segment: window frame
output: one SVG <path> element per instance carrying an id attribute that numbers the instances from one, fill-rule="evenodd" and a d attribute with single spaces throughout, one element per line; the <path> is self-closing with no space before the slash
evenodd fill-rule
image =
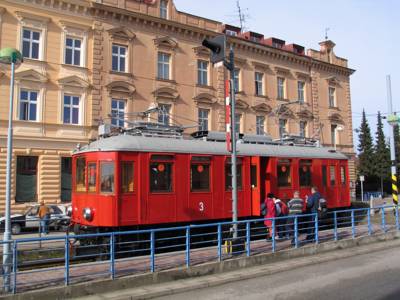
<path id="1" fill-rule="evenodd" d="M 255 95 L 258 96 L 264 96 L 264 73 L 255 71 Z"/>
<path id="2" fill-rule="evenodd" d="M 160 0 L 160 8 L 159 12 L 160 18 L 164 19 L 168 19 L 168 1 L 166 0 Z"/>
<path id="3" fill-rule="evenodd" d="M 328 89 L 328 97 L 329 107 L 331 108 L 335 108 L 337 107 L 336 94 L 336 88 L 332 86 L 329 86 Z"/>
<path id="4" fill-rule="evenodd" d="M 39 167 L 38 165 L 39 161 L 39 157 L 34 155 L 18 155 L 17 154 L 15 163 L 16 163 L 15 169 L 16 174 L 15 181 L 16 194 L 15 192 L 15 202 L 18 203 L 29 203 L 37 201 L 38 193 L 38 171 Z M 33 186 L 34 190 L 33 189 L 34 194 L 32 199 L 18 199 L 18 175 L 35 176 L 35 182 Z M 21 164 L 23 163 L 19 163 L 19 159 L 23 159 L 26 160 L 24 165 L 29 165 L 28 167 L 24 166 L 22 170 L 21 169 Z M 27 161 L 30 160 L 29 162 Z"/>
<path id="5" fill-rule="evenodd" d="M 335 187 L 337 185 L 336 170 L 336 166 L 334 165 L 329 165 L 329 184 L 331 187 Z M 333 173 L 332 171 L 333 169 Z"/>
<path id="6" fill-rule="evenodd" d="M 21 32 L 21 51 L 24 58 L 35 60 L 41 60 L 41 48 L 43 47 L 42 42 L 42 37 L 43 31 L 39 29 L 30 28 L 30 27 L 23 26 Z M 32 46 L 34 43 L 38 45 L 37 56 L 38 57 L 32 57 L 32 51 L 33 47 Z M 24 46 L 25 42 L 29 42 L 29 52 L 28 56 L 24 56 Z M 30 37 L 25 39 L 24 35 L 24 31 L 30 31 Z M 39 34 L 39 39 L 37 40 L 33 40 L 33 36 L 34 32 Z"/>
<path id="7" fill-rule="evenodd" d="M 231 157 L 226 157 L 224 163 L 225 192 L 229 192 L 232 191 L 232 174 L 230 173 L 232 169 L 231 164 Z M 236 162 L 237 167 L 236 172 L 237 170 L 237 187 L 238 191 L 242 191 L 244 186 L 243 183 L 243 175 L 244 173 L 243 168 L 244 162 L 242 157 L 237 157 L 237 164 Z M 227 172 L 227 167 L 229 172 L 228 174 Z"/>
<path id="8" fill-rule="evenodd" d="M 331 124 L 331 131 L 330 129 L 331 137 L 331 144 L 333 145 L 337 145 L 338 140 L 337 137 L 337 129 L 338 125 L 336 124 Z"/>
<path id="9" fill-rule="evenodd" d="M 198 108 L 198 125 L 199 123 L 198 130 L 201 131 L 208 131 L 209 129 L 209 120 L 210 110 L 208 109 L 202 108 Z M 206 116 L 205 118 L 204 114 L 205 112 Z"/>
<path id="10" fill-rule="evenodd" d="M 123 160 L 121 161 L 120 162 L 120 188 L 119 186 L 120 193 L 125 195 L 128 194 L 134 194 L 136 193 L 135 178 L 135 166 L 136 162 L 133 160 Z M 128 165 L 129 164 L 132 171 L 132 181 L 128 183 L 128 190 L 126 191 L 124 191 L 124 187 L 125 181 L 124 183 L 124 178 L 128 178 L 124 172 L 124 168 L 123 166 L 124 164 Z M 132 184 L 132 190 L 129 190 L 129 185 Z"/>
<path id="11" fill-rule="evenodd" d="M 128 54 L 129 48 L 128 46 L 116 43 L 112 43 L 111 46 L 111 70 L 114 72 L 127 73 L 128 71 Z M 116 57 L 117 61 L 117 65 L 116 69 L 114 69 L 113 58 Z M 125 54 L 121 54 L 121 49 L 125 49 Z M 114 47 L 118 48 L 117 49 L 117 53 L 114 53 Z M 124 63 L 122 65 L 121 60 L 124 59 Z M 123 65 L 123 69 L 122 71 L 122 67 Z"/>
<path id="12" fill-rule="evenodd" d="M 284 133 L 288 133 L 287 127 L 288 125 L 288 120 L 286 119 L 279 119 L 279 128 L 278 126 L 279 132 L 279 137 L 282 138 Z M 284 126 L 280 126 L 283 124 L 281 124 L 282 120 L 284 122 Z"/>
<path id="13" fill-rule="evenodd" d="M 38 122 L 39 120 L 39 114 L 38 114 L 40 95 L 40 91 L 34 89 L 26 88 L 21 88 L 19 89 L 18 102 L 18 120 L 23 121 L 34 122 Z M 21 108 L 21 104 L 26 103 L 28 109 L 27 113 L 25 108 L 24 111 L 24 115 L 27 114 L 25 119 L 21 118 L 22 109 Z M 35 105 L 35 119 L 30 120 L 31 109 L 31 105 Z M 27 94 L 27 99 L 21 99 L 21 94 L 24 92 L 28 93 Z M 32 93 L 36 93 L 36 100 L 29 99 Z M 34 102 L 36 103 L 31 103 Z"/>
<path id="14" fill-rule="evenodd" d="M 63 101 L 62 106 L 62 120 L 63 124 L 68 125 L 81 125 L 81 96 L 76 95 L 68 93 L 63 93 L 63 98 L 62 96 Z M 70 122 L 66 122 L 65 117 L 65 108 L 69 108 L 70 112 Z M 74 109 L 78 109 L 78 122 L 76 123 L 73 122 L 73 113 Z M 66 97 L 70 97 L 70 104 L 65 104 Z M 73 103 L 74 98 L 78 98 L 78 105 L 74 104 Z"/>
<path id="15" fill-rule="evenodd" d="M 173 194 L 175 191 L 175 157 L 174 155 L 166 154 L 165 155 L 161 154 L 153 154 L 150 156 L 149 163 L 149 193 L 154 194 Z M 151 165 L 156 163 L 158 164 L 162 163 L 163 164 L 169 164 L 170 166 L 169 182 L 170 190 L 152 190 L 152 175 L 151 171 L 152 169 Z"/>
<path id="16" fill-rule="evenodd" d="M 197 73 L 198 75 L 197 84 L 203 86 L 208 86 L 209 84 L 209 80 L 208 76 L 209 70 L 209 62 L 205 60 L 199 59 L 197 61 Z"/>
<path id="17" fill-rule="evenodd" d="M 307 121 L 301 120 L 300 119 L 299 126 L 299 133 L 300 137 L 306 138 L 307 136 Z"/>
<path id="18" fill-rule="evenodd" d="M 259 135 L 265 135 L 265 123 L 266 119 L 265 116 L 261 116 L 259 115 L 257 116 L 256 117 L 256 134 Z M 260 119 L 262 119 L 262 122 L 260 122 Z"/>
<path id="19" fill-rule="evenodd" d="M 235 93 L 239 93 L 237 92 L 241 91 L 240 83 L 240 79 L 241 69 L 239 68 L 235 68 L 234 71 L 234 81 L 233 79 L 234 85 L 234 89 Z"/>
<path id="20" fill-rule="evenodd" d="M 65 41 L 64 48 L 65 46 L 64 53 L 64 64 L 73 66 L 77 66 L 81 67 L 82 66 L 83 58 L 83 42 L 84 44 L 83 38 L 78 37 L 74 36 L 66 35 L 65 37 Z M 75 64 L 75 51 L 79 51 L 79 64 Z M 67 50 L 71 50 L 71 63 L 67 62 Z M 68 39 L 70 39 L 73 41 L 73 45 L 68 47 L 67 42 Z M 75 43 L 77 40 L 80 41 L 80 46 L 79 48 L 75 47 Z"/>
<path id="21" fill-rule="evenodd" d="M 157 79 L 166 80 L 171 80 L 171 59 L 172 55 L 171 54 L 166 52 L 158 51 L 157 56 Z"/>
<path id="22" fill-rule="evenodd" d="M 87 161 L 85 156 L 80 156 L 75 159 L 75 164 L 74 168 L 75 172 L 74 177 L 75 179 L 73 185 L 73 191 L 77 193 L 86 193 L 87 191 L 87 176 L 86 172 L 87 168 Z M 83 178 L 84 182 L 82 186 L 82 188 L 78 188 L 78 178 L 81 176 L 78 176 L 78 170 L 79 172 L 78 165 L 78 161 L 82 160 L 83 158 L 83 165 L 82 163 L 83 169 Z"/>
<path id="23" fill-rule="evenodd" d="M 292 171 L 293 161 L 290 159 L 278 159 L 276 164 L 277 168 L 276 170 L 277 186 L 279 188 L 291 188 L 293 184 L 293 169 Z M 279 181 L 280 175 L 280 170 L 282 171 L 281 167 L 285 167 L 288 168 L 289 172 L 288 173 L 288 180 L 285 180 L 285 183 L 282 184 L 280 180 Z"/>
<path id="24" fill-rule="evenodd" d="M 87 176 L 87 189 L 86 187 L 87 192 L 92 194 L 97 193 L 98 187 L 97 188 L 98 180 L 98 166 L 97 161 L 87 161 L 87 168 L 86 166 L 87 173 L 86 178 Z M 91 177 L 90 170 L 90 166 L 93 165 L 94 165 L 95 172 L 95 176 L 93 177 Z M 91 185 L 90 180 L 92 178 L 94 178 L 94 185 Z M 94 190 L 91 190 L 91 187 L 94 187 Z"/>
<path id="25" fill-rule="evenodd" d="M 171 114 L 172 106 L 171 104 L 162 103 L 158 105 L 159 109 L 158 114 L 158 123 L 168 126 L 171 124 L 171 120 L 170 118 Z M 168 108 L 167 112 L 164 108 L 165 108 L 168 107 Z M 169 122 L 164 122 L 167 120 Z"/>
<path id="26" fill-rule="evenodd" d="M 305 82 L 300 80 L 297 83 L 297 89 L 298 99 L 299 103 L 305 103 Z"/>
<path id="27" fill-rule="evenodd" d="M 110 109 L 111 115 L 111 125 L 112 125 L 123 128 L 125 125 L 125 118 L 127 102 L 125 99 L 113 98 L 111 98 L 111 111 Z M 114 113 L 115 110 L 117 112 L 117 116 L 120 118 L 115 118 Z M 113 108 L 113 104 L 116 103 L 117 103 L 117 108 Z M 123 109 L 120 108 L 121 102 L 123 105 Z M 121 115 L 122 113 L 122 120 L 120 119 Z M 116 121 L 116 124 L 114 124 L 114 121 Z M 123 111 L 121 114 L 122 109 Z"/>
<path id="28" fill-rule="evenodd" d="M 281 100 L 285 100 L 286 98 L 286 87 L 285 89 L 286 79 L 284 77 L 278 76 L 277 79 L 277 99 Z"/>
<path id="29" fill-rule="evenodd" d="M 310 187 L 313 185 L 312 182 L 312 160 L 300 159 L 302 160 L 299 160 L 298 170 L 299 184 L 300 188 L 305 188 Z M 306 177 L 307 175 L 306 181 L 308 181 L 304 184 L 301 184 L 305 182 L 302 181 L 302 172 L 304 167 L 307 167 L 308 171 Z"/>
<path id="30" fill-rule="evenodd" d="M 111 160 L 100 160 L 99 163 L 99 193 L 103 195 L 114 195 L 116 192 L 116 185 L 115 187 L 116 181 L 116 170 L 115 161 Z M 103 188 L 103 166 L 107 164 L 108 165 L 112 165 L 113 169 L 111 185 L 111 191 L 104 191 Z M 111 175 L 106 175 L 109 176 Z"/>

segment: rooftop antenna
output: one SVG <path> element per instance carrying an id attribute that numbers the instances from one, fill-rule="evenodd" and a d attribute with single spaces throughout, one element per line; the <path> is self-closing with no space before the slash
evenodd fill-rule
<path id="1" fill-rule="evenodd" d="M 237 5 L 238 13 L 240 24 L 241 31 L 242 33 L 245 29 L 245 27 L 246 19 L 249 17 L 243 11 L 240 5 L 240 1 L 238 0 L 237 1 Z"/>
<path id="2" fill-rule="evenodd" d="M 331 29 L 329 28 L 325 28 L 325 40 L 328 40 L 328 31 Z"/>

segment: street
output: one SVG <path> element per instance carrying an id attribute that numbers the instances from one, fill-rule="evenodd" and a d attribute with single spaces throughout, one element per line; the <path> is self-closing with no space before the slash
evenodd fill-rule
<path id="1" fill-rule="evenodd" d="M 207 288 L 155 299 L 164 300 L 205 299 L 209 300 L 220 299 L 264 299 L 302 299 L 306 300 L 313 299 L 335 300 L 340 299 L 350 299 L 355 300 L 360 299 L 400 299 L 400 287 L 399 283 L 400 269 L 399 247 L 347 258 L 300 268 L 267 276 L 225 284 L 217 287 Z"/>

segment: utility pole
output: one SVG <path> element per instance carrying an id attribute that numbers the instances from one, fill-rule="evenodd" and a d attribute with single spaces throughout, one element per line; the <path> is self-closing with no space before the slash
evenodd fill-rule
<path id="1" fill-rule="evenodd" d="M 397 184 L 396 163 L 395 143 L 394 138 L 394 131 L 396 127 L 395 125 L 398 123 L 399 119 L 395 113 L 393 113 L 392 101 L 391 86 L 391 80 L 390 75 L 387 75 L 387 86 L 388 108 L 389 110 L 388 123 L 392 126 L 390 142 L 391 165 L 391 172 L 392 190 L 393 204 L 397 206 L 398 204 L 398 188 Z"/>

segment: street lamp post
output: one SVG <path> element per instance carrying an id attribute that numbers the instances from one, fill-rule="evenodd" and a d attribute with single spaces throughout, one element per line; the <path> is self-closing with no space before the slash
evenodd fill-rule
<path id="1" fill-rule="evenodd" d="M 7 145 L 6 175 L 5 223 L 5 227 L 3 241 L 3 262 L 4 288 L 6 292 L 10 292 L 10 274 L 12 261 L 11 252 L 11 225 L 10 218 L 11 196 L 11 174 L 12 152 L 12 140 L 13 136 L 12 121 L 13 106 L 14 86 L 14 74 L 16 65 L 18 65 L 23 62 L 22 54 L 17 50 L 13 48 L 5 48 L 0 51 L 0 63 L 8 65 L 11 65 L 10 88 L 9 115 Z"/>

